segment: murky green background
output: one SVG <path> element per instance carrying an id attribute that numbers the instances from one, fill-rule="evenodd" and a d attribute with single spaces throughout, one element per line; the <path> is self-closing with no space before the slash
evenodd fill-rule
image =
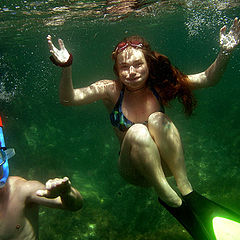
<path id="1" fill-rule="evenodd" d="M 83 209 L 76 213 L 44 208 L 40 209 L 40 240 L 101 240 L 105 239 L 118 240 L 178 240 L 191 239 L 175 219 L 158 204 L 156 194 L 150 189 L 141 189 L 128 184 L 118 175 L 117 160 L 119 147 L 118 142 L 110 125 L 107 112 L 101 102 L 81 107 L 65 107 L 60 104 L 58 98 L 58 87 L 61 70 L 50 63 L 46 35 L 51 34 L 55 43 L 59 37 L 63 39 L 67 48 L 74 56 L 73 71 L 74 87 L 85 86 L 97 80 L 113 78 L 111 52 L 115 44 L 125 36 L 136 34 L 144 36 L 151 44 L 152 48 L 168 56 L 174 65 L 186 73 L 195 73 L 205 70 L 217 56 L 219 29 L 225 24 L 229 27 L 233 18 L 240 15 L 240 8 L 236 1 L 180 1 L 155 2 L 145 1 L 147 5 L 128 15 L 112 15 L 104 13 L 105 1 L 0 1 L 0 113 L 3 119 L 6 146 L 15 148 L 17 155 L 10 160 L 10 170 L 12 175 L 18 175 L 28 179 L 35 179 L 45 182 L 48 178 L 64 176 L 69 176 L 73 184 L 82 194 L 85 200 Z M 239 124 L 240 112 L 239 95 L 240 65 L 240 52 L 238 48 L 234 53 L 223 78 L 216 87 L 196 91 L 198 106 L 191 118 L 186 118 L 179 103 L 173 102 L 172 107 L 167 110 L 168 115 L 172 118 L 181 134 L 184 147 L 186 162 L 190 180 L 195 189 L 207 197 L 239 212 L 240 206 L 239 188 L 240 184 L 240 131 Z"/>

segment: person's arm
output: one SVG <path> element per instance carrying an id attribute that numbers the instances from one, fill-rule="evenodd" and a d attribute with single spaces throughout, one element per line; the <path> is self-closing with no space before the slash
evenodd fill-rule
<path id="1" fill-rule="evenodd" d="M 109 94 L 111 86 L 113 85 L 113 81 L 109 80 L 102 80 L 94 83 L 87 87 L 74 89 L 72 82 L 72 70 L 71 66 L 72 60 L 72 56 L 67 50 L 64 45 L 63 41 L 60 38 L 58 41 L 60 49 L 59 51 L 53 44 L 50 34 L 47 38 L 52 60 L 54 63 L 62 68 L 62 73 L 59 88 L 59 92 L 60 102 L 64 105 L 81 105 L 91 103 L 101 99 L 103 100 L 109 98 Z"/>
<path id="2" fill-rule="evenodd" d="M 65 209 L 67 210 L 76 211 L 82 208 L 83 202 L 82 196 L 81 196 L 80 192 L 71 186 L 71 183 L 67 177 L 63 177 L 65 178 L 60 178 L 50 179 L 46 182 L 45 186 L 41 183 L 37 181 L 27 181 L 25 185 L 25 189 L 29 192 L 27 200 L 27 203 L 33 203 L 53 208 Z"/>
<path id="3" fill-rule="evenodd" d="M 226 68 L 231 56 L 232 51 L 234 50 L 239 43 L 240 39 L 240 22 L 237 17 L 236 19 L 235 17 L 233 24 L 230 29 L 230 30 L 226 35 L 226 26 L 222 27 L 220 31 L 220 51 L 215 61 L 203 72 L 196 74 L 188 75 L 189 80 L 191 88 L 193 89 L 204 88 L 216 85 L 222 76 Z"/>

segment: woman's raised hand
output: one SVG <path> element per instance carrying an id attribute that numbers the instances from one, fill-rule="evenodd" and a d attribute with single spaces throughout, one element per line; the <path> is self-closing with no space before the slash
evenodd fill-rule
<path id="1" fill-rule="evenodd" d="M 65 47 L 63 42 L 60 38 L 58 41 L 60 49 L 59 51 L 54 45 L 53 46 L 52 40 L 50 35 L 47 36 L 47 37 L 49 49 L 50 49 L 50 52 L 55 61 L 56 66 L 58 63 L 59 65 L 67 63 L 70 57 L 70 55 L 66 48 Z"/>
<path id="2" fill-rule="evenodd" d="M 229 53 L 239 44 L 240 40 L 240 20 L 236 17 L 228 33 L 226 33 L 226 26 L 222 27 L 220 30 L 220 46 L 224 52 Z"/>

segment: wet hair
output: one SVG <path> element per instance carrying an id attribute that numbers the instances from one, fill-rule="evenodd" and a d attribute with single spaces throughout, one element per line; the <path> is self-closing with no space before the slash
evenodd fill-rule
<path id="1" fill-rule="evenodd" d="M 131 36 L 126 38 L 121 42 L 137 42 L 142 43 L 143 46 L 140 48 L 144 54 L 149 70 L 149 76 L 147 81 L 148 85 L 152 86 L 157 88 L 163 105 L 168 106 L 170 105 L 170 101 L 177 98 L 179 102 L 183 104 L 184 111 L 187 115 L 191 115 L 193 111 L 196 106 L 196 100 L 192 93 L 189 82 L 188 76 L 184 74 L 174 66 L 171 63 L 169 59 L 165 56 L 161 54 L 151 50 L 149 43 L 143 38 L 139 36 Z M 117 60 L 118 51 L 116 51 L 117 47 L 116 47 L 112 54 L 112 57 L 115 62 L 113 69 L 115 73 L 118 77 Z"/>

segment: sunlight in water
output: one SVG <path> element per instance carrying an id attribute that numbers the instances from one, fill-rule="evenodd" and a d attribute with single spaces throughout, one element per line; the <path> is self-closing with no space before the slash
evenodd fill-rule
<path id="1" fill-rule="evenodd" d="M 215 235 L 217 240 L 240 240 L 240 223 L 224 218 L 220 217 L 215 217 L 213 220 L 213 224 Z"/>

